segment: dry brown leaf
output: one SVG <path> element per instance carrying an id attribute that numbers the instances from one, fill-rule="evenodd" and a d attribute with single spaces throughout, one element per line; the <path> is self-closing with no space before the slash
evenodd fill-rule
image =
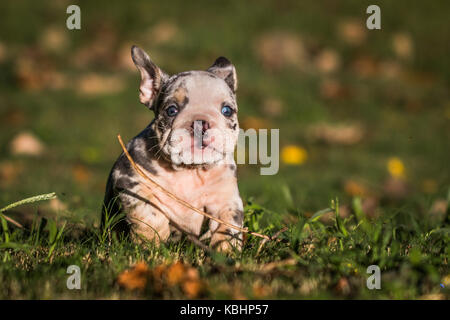
<path id="1" fill-rule="evenodd" d="M 166 21 L 162 21 L 157 24 L 150 29 L 148 33 L 148 39 L 151 39 L 152 43 L 157 45 L 159 44 L 163 44 L 172 41 L 179 33 L 179 28 L 172 22 Z"/>
<path id="2" fill-rule="evenodd" d="M 359 56 L 352 62 L 351 67 L 354 73 L 363 78 L 365 78 L 372 77 L 377 75 L 379 71 L 379 65 L 378 63 L 373 57 L 369 56 Z"/>
<path id="3" fill-rule="evenodd" d="M 438 199 L 434 201 L 429 212 L 434 218 L 440 221 L 444 220 L 447 212 L 448 206 L 448 201 L 445 199 Z"/>
<path id="4" fill-rule="evenodd" d="M 393 35 L 392 40 L 392 46 L 395 53 L 399 58 L 404 59 L 409 59 L 412 57 L 413 53 L 413 45 L 411 37 L 408 34 L 404 33 L 397 33 Z"/>
<path id="5" fill-rule="evenodd" d="M 320 84 L 320 93 L 323 98 L 328 99 L 346 99 L 350 97 L 351 96 L 351 92 L 349 88 L 344 86 L 338 81 L 334 79 L 326 78 Z"/>
<path id="6" fill-rule="evenodd" d="M 177 262 L 171 265 L 167 270 L 166 275 L 167 283 L 171 286 L 175 285 L 179 283 L 185 278 L 186 274 L 186 269 L 183 263 L 179 261 L 177 261 Z"/>
<path id="7" fill-rule="evenodd" d="M 339 69 L 341 62 L 340 56 L 339 55 L 335 50 L 331 49 L 324 49 L 317 55 L 314 61 L 316 68 L 322 73 L 330 73 L 335 71 Z"/>
<path id="8" fill-rule="evenodd" d="M 118 276 L 117 281 L 120 286 L 126 289 L 131 290 L 144 290 L 146 287 L 150 276 L 150 272 L 147 266 L 144 262 L 139 262 L 132 268 L 124 271 Z"/>
<path id="9" fill-rule="evenodd" d="M 81 164 L 76 164 L 78 165 L 73 166 L 72 171 L 73 177 L 75 181 L 81 184 L 84 184 L 88 182 L 91 176 L 91 174 L 87 167 Z"/>
<path id="10" fill-rule="evenodd" d="M 68 44 L 67 31 L 59 27 L 51 26 L 53 27 L 49 27 L 42 32 L 39 42 L 40 45 L 43 49 L 54 52 L 60 52 L 67 48 Z"/>
<path id="11" fill-rule="evenodd" d="M 344 295 L 348 295 L 351 291 L 350 285 L 348 279 L 344 277 L 343 277 L 341 278 L 340 278 L 335 288 L 336 291 L 340 294 Z"/>
<path id="12" fill-rule="evenodd" d="M 254 284 L 252 289 L 254 297 L 255 297 L 258 299 L 264 298 L 268 296 L 271 292 L 271 288 L 268 286 L 258 282 Z"/>
<path id="13" fill-rule="evenodd" d="M 26 121 L 27 117 L 24 111 L 18 108 L 16 108 L 12 106 L 12 107 L 8 108 L 5 112 L 0 115 L 1 123 L 5 125 L 11 126 L 15 126 L 15 127 L 23 125 Z"/>
<path id="14" fill-rule="evenodd" d="M 289 258 L 287 259 L 268 263 L 262 266 L 261 269 L 262 271 L 266 272 L 270 271 L 279 267 L 289 266 L 296 265 L 297 263 L 297 261 L 293 258 Z"/>
<path id="15" fill-rule="evenodd" d="M 288 66 L 295 66 L 299 68 L 302 68 L 306 66 L 307 56 L 305 47 L 299 35 L 293 33 L 280 31 L 275 31 L 263 35 L 258 38 L 255 44 L 255 51 L 256 55 L 261 61 L 264 68 L 270 71 L 276 71 Z"/>
<path id="16" fill-rule="evenodd" d="M 269 128 L 268 121 L 262 118 L 254 117 L 248 116 L 250 117 L 245 117 L 240 123 L 240 127 L 244 129 L 244 130 L 251 129 L 251 128 L 256 130 L 261 129 L 265 129 Z"/>
<path id="17" fill-rule="evenodd" d="M 12 154 L 16 155 L 20 155 L 39 156 L 43 153 L 44 149 L 45 149 L 43 144 L 35 135 L 30 132 L 22 132 L 14 137 L 10 144 L 10 150 Z"/>
<path id="18" fill-rule="evenodd" d="M 72 56 L 72 63 L 76 66 L 82 68 L 91 65 L 101 65 L 111 67 L 115 67 L 117 62 L 116 52 L 117 34 L 113 25 L 105 22 L 101 22 L 93 29 L 94 31 L 91 42 L 85 46 L 79 48 Z"/>
<path id="19" fill-rule="evenodd" d="M 279 116 L 283 111 L 283 105 L 282 101 L 276 98 L 269 98 L 263 101 L 263 103 L 262 108 L 265 113 L 270 116 Z"/>
<path id="20" fill-rule="evenodd" d="M 56 198 L 47 202 L 47 206 L 51 211 L 58 212 L 67 210 L 68 208 L 66 204 L 57 198 Z"/>
<path id="21" fill-rule="evenodd" d="M 397 79 L 401 76 L 402 72 L 403 72 L 402 67 L 398 62 L 389 60 L 387 61 L 380 62 L 379 67 L 379 71 L 380 75 L 388 79 Z"/>
<path id="22" fill-rule="evenodd" d="M 184 292 L 187 296 L 190 299 L 194 299 L 196 298 L 203 292 L 204 288 L 204 283 L 201 281 L 197 279 L 188 279 L 183 282 L 182 287 Z"/>
<path id="23" fill-rule="evenodd" d="M 112 94 L 123 90 L 125 86 L 124 80 L 120 77 L 116 76 L 109 76 L 93 73 L 88 74 L 84 75 L 78 79 L 76 88 L 79 93 L 83 95 L 91 95 Z"/>
<path id="24" fill-rule="evenodd" d="M 5 187 L 9 186 L 9 185 L 15 181 L 16 181 L 17 177 L 23 172 L 23 166 L 19 164 L 16 163 L 18 162 L 3 161 L 5 162 L 0 162 L 0 186 Z"/>
<path id="25" fill-rule="evenodd" d="M 346 180 L 344 183 L 344 189 L 347 194 L 351 196 L 364 196 L 368 194 L 367 188 L 362 184 L 356 181 L 352 180 Z"/>
<path id="26" fill-rule="evenodd" d="M 337 29 L 338 31 L 338 36 L 345 42 L 351 45 L 358 45 L 362 44 L 365 40 L 367 35 L 367 31 L 364 25 L 360 20 L 349 19 L 340 23 L 339 24 Z"/>
<path id="27" fill-rule="evenodd" d="M 362 126 L 358 124 L 338 124 L 338 125 L 322 123 L 313 126 L 309 128 L 308 136 L 314 140 L 332 144 L 350 145 L 355 144 L 359 142 L 363 139 L 364 135 L 364 131 Z"/>

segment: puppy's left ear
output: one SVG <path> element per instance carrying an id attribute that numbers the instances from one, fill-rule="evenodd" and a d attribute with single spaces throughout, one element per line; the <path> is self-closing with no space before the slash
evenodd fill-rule
<path id="1" fill-rule="evenodd" d="M 237 89 L 237 84 L 238 86 L 236 71 L 234 65 L 227 58 L 223 57 L 219 57 L 207 71 L 212 73 L 221 78 L 225 81 L 232 90 L 234 94 Z"/>
<path id="2" fill-rule="evenodd" d="M 154 64 L 146 53 L 140 48 L 136 46 L 132 46 L 131 51 L 132 58 L 134 63 L 140 72 L 141 76 L 140 91 L 140 102 L 142 103 L 151 109 L 153 109 L 153 103 L 161 88 L 164 82 L 168 79 L 168 75 L 164 73 L 161 69 Z"/>

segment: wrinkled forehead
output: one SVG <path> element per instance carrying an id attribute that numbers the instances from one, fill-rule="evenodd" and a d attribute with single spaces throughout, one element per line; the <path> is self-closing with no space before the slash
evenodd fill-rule
<path id="1" fill-rule="evenodd" d="M 203 105 L 220 104 L 224 102 L 235 104 L 235 96 L 224 80 L 209 72 L 203 71 L 191 71 L 180 73 L 169 78 L 162 90 L 163 94 L 163 102 L 170 100 L 181 103 L 187 103 L 200 106 Z"/>

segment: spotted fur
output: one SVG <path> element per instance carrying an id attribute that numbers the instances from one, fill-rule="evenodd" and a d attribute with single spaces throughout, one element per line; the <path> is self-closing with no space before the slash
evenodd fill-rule
<path id="1" fill-rule="evenodd" d="M 140 101 L 154 111 L 155 117 L 147 127 L 127 144 L 127 149 L 132 157 L 144 172 L 166 189 L 194 206 L 238 227 L 243 226 L 243 206 L 237 184 L 236 166 L 232 157 L 239 130 L 237 115 L 238 108 L 236 100 L 237 80 L 235 68 L 228 59 L 220 56 L 207 71 L 188 71 L 169 76 L 153 63 L 147 54 L 138 47 L 132 46 L 132 58 L 141 75 L 140 92 Z M 119 229 L 130 233 L 135 240 L 143 239 L 157 242 L 170 240 L 177 229 L 198 237 L 204 220 L 203 216 L 183 206 L 159 190 L 149 188 L 145 180 L 134 171 L 123 152 L 114 164 L 108 179 L 104 202 L 106 208 L 113 214 L 123 211 L 126 215 L 125 221 L 119 225 Z M 187 151 L 196 147 L 189 138 L 189 147 L 174 139 L 174 132 L 180 129 L 186 130 L 192 137 L 194 134 L 193 125 L 196 120 L 206 124 L 203 134 L 210 140 L 201 150 L 211 149 L 211 157 L 202 158 L 202 163 L 191 164 L 186 161 Z M 242 233 L 211 220 L 209 224 L 212 246 L 220 250 L 229 250 L 233 247 L 240 248 L 242 243 Z M 220 132 L 231 144 L 231 150 L 218 148 L 219 138 L 213 132 Z M 226 105 L 232 109 L 231 115 L 224 116 L 220 110 Z M 166 110 L 174 105 L 178 111 L 174 117 Z M 104 209 L 102 217 L 104 222 L 106 214 Z M 225 163 L 225 159 L 233 161 Z"/>

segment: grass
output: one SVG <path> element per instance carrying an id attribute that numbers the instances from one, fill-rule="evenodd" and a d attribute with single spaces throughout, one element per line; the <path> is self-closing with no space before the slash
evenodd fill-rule
<path id="1" fill-rule="evenodd" d="M 81 1 L 82 30 L 67 32 L 65 6 L 48 1 L 1 2 L 0 49 L 0 208 L 33 195 L 55 191 L 60 203 L 55 211 L 54 200 L 15 207 L 1 213 L 20 222 L 27 228 L 20 229 L 2 219 L 0 231 L 0 299 L 91 298 L 185 298 L 185 293 L 179 287 L 166 285 L 161 291 L 149 286 L 143 292 L 121 289 L 117 280 L 119 275 L 139 261 L 145 261 L 152 268 L 181 260 L 197 269 L 207 289 L 199 298 L 297 298 L 416 299 L 422 297 L 448 298 L 449 216 L 448 206 L 450 130 L 448 35 L 446 27 L 448 4 L 445 0 L 433 5 L 418 1 L 379 2 L 382 12 L 382 31 L 365 31 L 365 39 L 358 45 L 349 44 L 339 35 L 341 23 L 356 21 L 364 26 L 368 1 L 307 3 L 263 0 L 256 2 L 228 1 L 224 3 L 199 1 L 187 6 L 183 1 L 122 3 L 106 1 Z M 99 229 L 100 211 L 107 175 L 120 150 L 115 137 L 120 132 L 126 141 L 139 132 L 152 118 L 151 112 L 137 102 L 138 73 L 123 62 L 131 43 L 140 44 L 165 71 L 171 73 L 192 69 L 206 69 L 220 54 L 229 57 L 236 66 L 239 79 L 238 99 L 240 124 L 254 123 L 271 128 L 280 128 L 280 148 L 293 144 L 307 151 L 306 162 L 289 166 L 281 160 L 279 173 L 273 176 L 259 176 L 259 166 L 243 165 L 238 167 L 240 193 L 246 205 L 246 226 L 251 230 L 271 235 L 286 226 L 288 230 L 279 235 L 280 242 L 266 243 L 258 254 L 261 239 L 248 237 L 244 250 L 229 257 L 206 254 L 186 240 L 157 247 L 151 244 L 135 245 L 125 239 L 110 238 L 108 231 Z M 289 64 L 289 57 L 283 56 L 278 67 L 262 58 L 261 39 L 267 39 L 273 31 L 304 46 L 307 59 Z M 310 127 L 320 123 L 329 125 L 358 124 L 364 129 L 363 139 L 355 143 L 344 144 L 318 140 L 311 136 Z M 15 155 L 9 145 L 16 135 L 29 130 L 44 143 L 45 151 L 37 156 Z M 339 67 L 331 73 L 319 72 L 316 60 L 323 49 L 330 49 L 339 56 Z M 81 291 L 66 289 L 67 267 L 73 264 L 80 266 L 82 275 Z M 382 290 L 367 290 L 367 267 L 374 264 L 381 267 Z M 409 36 L 411 57 L 399 56 L 393 44 L 397 34 Z M 398 158 L 404 166 L 401 176 L 394 179 L 387 166 L 391 158 Z M 110 87 L 86 81 L 88 73 L 114 79 Z M 39 76 L 53 72 L 65 78 L 59 86 Z M 330 96 L 323 92 L 329 82 L 338 84 L 340 89 Z M 313 215 L 327 207 L 333 211 L 317 218 Z M 269 100 L 276 100 L 282 108 L 267 107 Z M 302 40 L 292 40 L 292 33 Z M 86 88 L 99 90 L 86 93 Z"/>
<path id="2" fill-rule="evenodd" d="M 152 243 L 137 245 L 125 238 L 107 237 L 108 231 L 89 226 L 79 229 L 75 224 L 58 226 L 55 221 L 43 219 L 33 224 L 32 230 L 17 229 L 11 230 L 3 223 L 1 280 L 2 288 L 0 298 L 16 299 L 87 298 L 187 298 L 178 287 L 169 286 L 157 291 L 151 287 L 144 291 L 122 289 L 116 281 L 120 273 L 139 262 L 145 261 L 150 268 L 169 264 L 179 260 L 197 269 L 206 289 L 197 297 L 218 299 L 255 298 L 276 298 L 291 299 L 314 298 L 413 299 L 424 296 L 448 294 L 448 288 L 441 288 L 442 274 L 448 273 L 448 240 L 450 228 L 439 225 L 429 225 L 407 208 L 392 211 L 373 221 L 367 219 L 361 208 L 360 198 L 354 198 L 353 207 L 355 214 L 345 219 L 339 216 L 338 198 L 331 202 L 331 208 L 325 209 L 308 218 L 297 212 L 291 214 L 291 218 L 296 220 L 275 241 L 266 243 L 259 252 L 261 239 L 248 237 L 242 252 L 235 252 L 228 256 L 217 254 L 210 255 L 186 240 L 157 247 Z M 246 226 L 255 231 L 273 234 L 283 226 L 283 216 L 274 217 L 275 213 L 249 201 L 246 207 Z M 77 265 L 81 267 L 82 290 L 68 290 L 66 286 L 66 270 L 69 265 Z M 366 288 L 367 268 L 371 265 L 378 265 L 381 270 L 381 290 L 370 290 Z M 318 219 L 330 211 L 334 214 L 333 223 L 325 224 Z"/>

